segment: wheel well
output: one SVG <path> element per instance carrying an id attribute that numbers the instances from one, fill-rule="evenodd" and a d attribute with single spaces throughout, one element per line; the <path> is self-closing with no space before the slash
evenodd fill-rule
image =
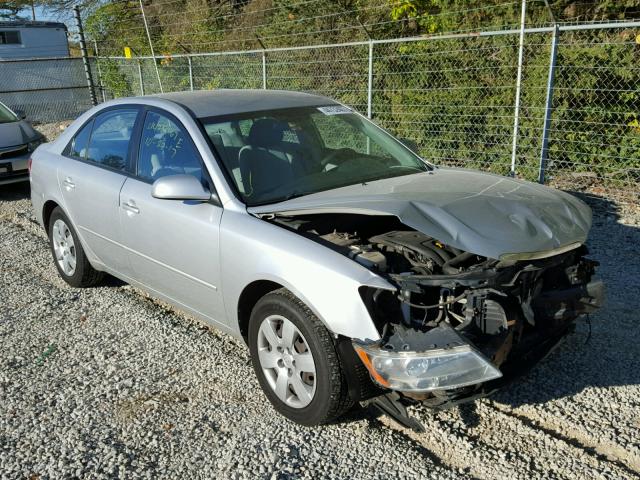
<path id="1" fill-rule="evenodd" d="M 273 281 L 261 280 L 259 281 L 254 281 L 245 287 L 240 296 L 238 303 L 238 320 L 240 331 L 246 342 L 248 339 L 248 329 L 251 312 L 258 301 L 265 295 L 275 290 L 283 288 L 283 286 Z"/>
<path id="2" fill-rule="evenodd" d="M 45 230 L 48 234 L 49 221 L 52 213 L 54 209 L 58 206 L 56 202 L 49 200 L 44 204 L 43 209 L 43 223 Z"/>

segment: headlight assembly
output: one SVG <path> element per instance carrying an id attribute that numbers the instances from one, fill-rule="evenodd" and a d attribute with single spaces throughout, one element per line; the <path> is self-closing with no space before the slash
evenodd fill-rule
<path id="1" fill-rule="evenodd" d="M 425 392 L 435 390 L 452 389 L 480 383 L 502 377 L 500 370 L 488 359 L 471 345 L 467 343 L 449 327 L 439 327 L 425 333 L 419 332 L 415 333 L 424 337 L 448 337 L 445 341 L 450 343 L 444 348 L 435 348 L 422 351 L 405 351 L 389 350 L 387 345 L 381 346 L 379 342 L 368 344 L 364 344 L 357 341 L 353 342 L 354 348 L 360 358 L 369 371 L 374 381 L 381 386 L 392 390 L 412 392 Z M 440 346 L 442 342 L 436 342 L 431 345 Z"/>
<path id="2" fill-rule="evenodd" d="M 39 146 L 46 141 L 44 137 L 39 137 L 39 138 L 28 143 L 28 152 L 30 153 L 34 151 Z"/>

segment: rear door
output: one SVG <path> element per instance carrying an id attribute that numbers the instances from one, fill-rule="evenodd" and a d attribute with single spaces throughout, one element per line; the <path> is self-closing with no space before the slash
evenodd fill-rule
<path id="1" fill-rule="evenodd" d="M 169 113 L 156 109 L 149 109 L 146 113 L 142 126 L 137 158 L 137 175 L 127 179 L 120 194 L 120 216 L 123 233 L 123 241 L 128 250 L 133 278 L 172 301 L 212 321 L 224 322 L 224 311 L 220 287 L 219 254 L 219 227 L 223 212 L 222 207 L 205 202 L 154 199 L 151 194 L 153 181 L 164 176 L 179 174 L 193 175 L 212 191 L 213 183 L 189 134 L 180 122 Z"/>
<path id="2" fill-rule="evenodd" d="M 120 273 L 127 274 L 129 264 L 123 248 L 119 220 L 119 194 L 127 176 L 133 172 L 131 152 L 131 141 L 141 109 L 135 106 L 127 106 L 107 110 L 97 115 L 82 128 L 70 143 L 59 162 L 57 174 L 65 205 L 65 209 L 92 254 L 103 264 Z"/>

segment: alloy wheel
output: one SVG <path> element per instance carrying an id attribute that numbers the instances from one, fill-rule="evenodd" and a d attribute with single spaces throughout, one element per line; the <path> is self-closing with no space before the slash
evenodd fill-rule
<path id="1" fill-rule="evenodd" d="M 76 251 L 74 239 L 68 226 L 62 219 L 57 219 L 54 223 L 52 231 L 52 240 L 55 254 L 58 264 L 66 276 L 71 276 L 75 273 L 76 267 Z"/>
<path id="2" fill-rule="evenodd" d="M 312 353 L 305 338 L 298 328 L 288 319 L 280 315 L 270 315 L 263 320 L 259 328 L 257 342 L 259 362 L 268 383 L 281 401 L 293 408 L 303 408 L 310 404 L 314 397 L 316 389 L 316 368 Z"/>

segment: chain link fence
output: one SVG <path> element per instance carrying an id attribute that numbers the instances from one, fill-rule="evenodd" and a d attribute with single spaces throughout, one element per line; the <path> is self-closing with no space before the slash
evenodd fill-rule
<path id="1" fill-rule="evenodd" d="M 518 64 L 519 30 L 435 36 L 426 38 L 362 41 L 342 44 L 135 58 L 103 57 L 89 59 L 99 102 L 118 97 L 174 91 L 228 88 L 265 88 L 316 92 L 335 98 L 368 116 L 398 136 L 415 141 L 424 157 L 440 164 L 480 169 L 589 192 L 627 202 L 638 203 L 640 187 L 640 96 L 639 88 L 640 22 L 529 28 L 524 37 L 520 110 L 517 121 L 514 117 Z M 0 61 L 0 100 L 13 108 L 24 110 L 33 122 L 47 122 L 73 119 L 92 105 L 81 58 Z M 513 131 L 516 120 L 515 167 L 512 173 Z"/>
<path id="2" fill-rule="evenodd" d="M 267 88 L 273 89 L 310 91 L 320 93 L 329 97 L 338 99 L 343 103 L 367 115 L 369 49 L 367 45 L 360 45 L 342 46 L 338 45 L 311 49 L 283 50 L 266 53 L 266 66 Z"/>
<path id="3" fill-rule="evenodd" d="M 10 108 L 24 111 L 31 122 L 38 123 L 44 123 L 72 119 L 84 112 L 92 106 L 91 96 L 87 84 L 82 58 L 49 58 L 45 59 L 11 60 L 0 61 L 0 100 Z"/>
<path id="4" fill-rule="evenodd" d="M 638 202 L 640 189 L 640 28 L 607 30 L 563 32 L 559 43 L 551 125 L 549 132 L 549 154 L 548 169 L 551 182 L 564 188 L 583 188 L 601 194 Z"/>
<path id="5" fill-rule="evenodd" d="M 315 92 L 335 98 L 370 117 L 397 136 L 415 141 L 424 157 L 437 163 L 479 169 L 553 184 L 563 188 L 578 189 L 629 202 L 638 202 L 640 187 L 640 103 L 638 87 L 640 44 L 640 23 L 628 22 L 617 24 L 530 28 L 524 37 L 521 94 L 514 172 L 511 168 L 518 64 L 519 31 L 513 30 L 421 38 L 354 42 L 345 44 L 315 46 L 132 59 L 114 57 L 98 59 L 105 98 L 156 93 L 178 90 L 229 88 L 266 88 Z"/>

